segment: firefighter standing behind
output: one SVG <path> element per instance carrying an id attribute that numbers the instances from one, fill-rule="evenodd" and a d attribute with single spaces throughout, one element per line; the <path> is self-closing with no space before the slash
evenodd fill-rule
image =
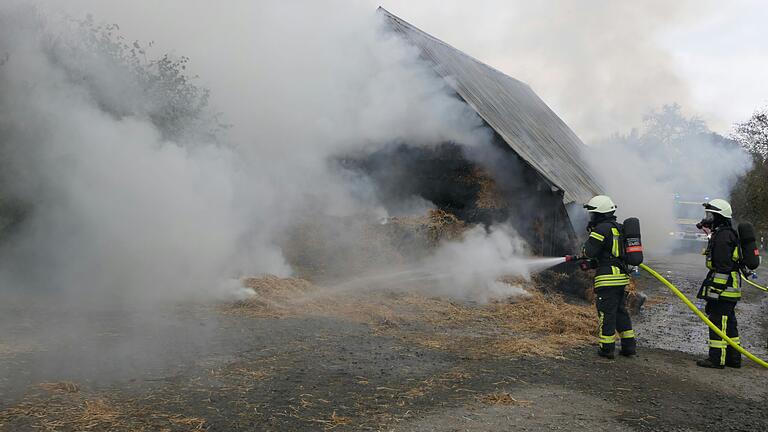
<path id="1" fill-rule="evenodd" d="M 630 280 L 626 266 L 622 259 L 624 248 L 620 238 L 623 227 L 616 222 L 615 211 L 617 207 L 609 196 L 599 195 L 594 197 L 584 206 L 590 214 L 590 220 L 587 229 L 590 234 L 583 248 L 583 255 L 596 271 L 594 286 L 595 290 L 599 329 L 599 356 L 614 359 L 615 343 L 615 334 L 618 330 L 621 340 L 620 355 L 631 356 L 636 354 L 636 344 L 635 335 L 626 306 L 626 288 Z"/>
<path id="2" fill-rule="evenodd" d="M 705 312 L 710 320 L 716 325 L 730 338 L 738 344 L 739 338 L 735 313 L 735 307 L 741 296 L 739 270 L 739 240 L 738 235 L 731 225 L 732 209 L 727 200 L 715 199 L 703 205 L 705 209 L 705 217 L 698 226 L 710 229 L 711 233 L 705 253 L 706 257 L 706 265 L 709 271 L 702 285 L 697 297 L 706 300 Z M 709 334 L 709 355 L 707 359 L 697 361 L 697 366 L 722 369 L 726 366 L 737 368 L 741 367 L 741 354 L 729 345 L 710 329 Z"/>

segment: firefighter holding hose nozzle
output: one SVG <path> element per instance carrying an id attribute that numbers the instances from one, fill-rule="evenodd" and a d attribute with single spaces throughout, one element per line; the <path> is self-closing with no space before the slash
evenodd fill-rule
<path id="1" fill-rule="evenodd" d="M 703 204 L 706 217 L 696 226 L 711 232 L 708 244 L 704 253 L 706 257 L 706 265 L 709 271 L 697 295 L 698 298 L 706 300 L 705 312 L 710 320 L 717 326 L 731 339 L 738 344 L 739 338 L 735 313 L 735 306 L 741 297 L 739 267 L 739 237 L 737 232 L 732 226 L 732 208 L 726 200 L 715 199 Z M 709 355 L 707 359 L 697 361 L 697 365 L 702 367 L 722 369 L 726 366 L 736 368 L 741 367 L 741 354 L 710 329 L 709 334 Z"/>
<path id="2" fill-rule="evenodd" d="M 626 288 L 630 281 L 627 265 L 623 257 L 625 253 L 625 246 L 622 239 L 624 227 L 616 221 L 615 211 L 617 207 L 609 196 L 599 195 L 594 197 L 584 206 L 591 217 L 587 227 L 589 236 L 584 245 L 581 259 L 585 259 L 582 263 L 590 263 L 589 267 L 596 270 L 594 286 L 595 290 L 599 329 L 599 345 L 598 356 L 613 359 L 615 355 L 616 332 L 618 331 L 621 341 L 620 355 L 631 356 L 636 355 L 636 340 L 630 317 L 626 307 L 627 294 Z"/>

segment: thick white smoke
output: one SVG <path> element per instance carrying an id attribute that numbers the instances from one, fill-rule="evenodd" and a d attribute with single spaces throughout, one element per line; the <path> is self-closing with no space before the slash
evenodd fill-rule
<path id="1" fill-rule="evenodd" d="M 523 296 L 528 294 L 522 287 L 500 282 L 499 278 L 506 275 L 514 275 L 529 279 L 532 273 L 563 262 L 562 258 L 526 259 L 530 254 L 529 247 L 511 227 L 504 225 L 497 225 L 487 231 L 481 227 L 475 227 L 467 231 L 461 241 L 444 243 L 436 252 L 425 261 L 424 268 L 435 276 L 441 294 L 457 298 L 463 298 L 484 302 L 494 299 Z"/>
<path id="2" fill-rule="evenodd" d="M 678 106 L 667 106 L 651 114 L 643 127 L 624 137 L 618 136 L 594 145 L 587 155 L 593 170 L 619 207 L 617 214 L 620 220 L 632 216 L 640 218 L 646 250 L 652 254 L 667 253 L 682 246 L 668 233 L 678 231 L 677 220 L 703 218 L 704 212 L 702 207 L 685 205 L 681 208 L 675 209 L 675 196 L 681 201 L 695 201 L 702 202 L 707 199 L 722 198 L 728 199 L 731 189 L 738 177 L 750 169 L 752 161 L 750 155 L 737 144 L 710 132 L 701 120 L 694 118 L 689 119 L 680 114 Z"/>
<path id="3" fill-rule="evenodd" d="M 282 274 L 291 273 L 276 242 L 297 214 L 315 212 L 344 216 L 367 210 L 370 203 L 352 197 L 353 188 L 330 168 L 330 159 L 341 152 L 370 148 L 400 140 L 419 144 L 452 141 L 473 145 L 489 138 L 478 117 L 465 105 L 457 100 L 418 58 L 418 52 L 393 35 L 385 33 L 373 10 L 337 4 L 267 2 L 257 6 L 241 4 L 250 19 L 246 27 L 210 32 L 213 51 L 196 59 L 198 70 L 213 72 L 209 77 L 216 107 L 233 127 L 221 142 L 213 142 L 200 135 L 165 136 L 153 120 L 153 97 L 141 94 L 130 74 L 123 74 L 104 53 L 89 51 L 76 25 L 63 25 L 60 19 L 14 4 L 1 6 L 0 51 L 8 58 L 0 68 L 4 162 L 19 174 L 5 177 L 4 189 L 33 206 L 20 231 L 3 246 L 2 277 L 21 287 L 147 299 L 208 291 L 225 277 L 266 272 Z M 88 53 L 72 60 L 72 53 Z"/>
<path id="4" fill-rule="evenodd" d="M 640 2 L 619 2 L 607 0 L 585 0 L 576 2 L 565 0 L 528 1 L 524 0 L 478 0 L 469 7 L 461 0 L 425 1 L 390 0 L 383 3 L 386 7 L 425 30 L 531 86 L 583 140 L 592 141 L 635 126 L 646 112 L 665 103 L 677 102 L 693 110 L 690 85 L 665 41 L 670 32 L 709 15 L 715 14 L 724 6 L 711 1 L 674 1 L 651 0 Z"/>
<path id="5" fill-rule="evenodd" d="M 0 105 L 3 158 L 14 170 L 3 187 L 34 205 L 22 231 L 2 245 L 2 277 L 17 286 L 43 287 L 63 292 L 79 290 L 146 298 L 148 293 L 186 294 L 209 290 L 222 280 L 244 274 L 268 272 L 284 275 L 292 272 L 277 244 L 296 216 L 323 214 L 338 216 L 381 212 L 364 181 L 349 182 L 331 170 L 329 160 L 341 153 L 380 146 L 398 140 L 416 144 L 453 141 L 473 146 L 489 139 L 478 118 L 420 62 L 417 51 L 383 30 L 371 3 L 330 2 L 232 1 L 225 8 L 200 0 L 156 4 L 126 3 L 75 0 L 62 4 L 47 3 L 42 8 L 46 21 L 16 1 L 0 5 Z M 567 45 L 546 23 L 565 22 L 559 7 L 522 5 L 506 29 L 516 43 L 507 48 L 516 61 L 479 57 L 534 85 L 535 90 L 560 94 L 554 106 L 566 108 L 565 118 L 590 135 L 605 134 L 633 122 L 648 106 L 666 102 L 670 94 L 683 101 L 687 93 L 651 36 L 687 11 L 677 6 L 672 18 L 655 14 L 649 5 L 632 27 L 612 26 L 595 40 L 593 30 L 578 31 Z M 211 92 L 211 105 L 232 128 L 215 143 L 199 134 L 164 135 L 150 115 L 157 100 L 138 91 L 130 75 L 98 55 L 72 59 L 65 48 L 83 45 L 75 26 L 53 11 L 61 9 L 80 18 L 87 12 L 124 25 L 118 32 L 133 37 L 157 41 L 148 58 L 170 51 L 192 57 L 188 67 Z M 635 211 L 629 206 L 659 197 L 650 184 L 636 179 L 614 156 L 604 173 L 616 172 L 606 183 L 628 213 L 642 217 L 647 205 Z M 486 246 L 497 252 L 489 261 L 510 259 L 496 244 L 501 235 L 512 245 L 516 238 L 497 229 L 472 248 L 472 238 L 451 256 L 460 262 L 475 263 L 458 256 L 482 256 Z M 596 6 L 575 12 L 590 24 L 567 29 L 600 29 L 618 13 L 631 13 L 619 6 L 595 15 Z M 637 65 L 626 64 L 616 49 L 627 45 L 642 56 Z M 118 106 L 130 114 L 116 113 L 104 106 Z M 657 91 L 649 93 L 642 83 L 653 82 Z M 612 53 L 601 58 L 593 50 Z M 603 58 L 597 66 L 588 59 Z M 531 16 L 555 18 L 530 20 Z"/>

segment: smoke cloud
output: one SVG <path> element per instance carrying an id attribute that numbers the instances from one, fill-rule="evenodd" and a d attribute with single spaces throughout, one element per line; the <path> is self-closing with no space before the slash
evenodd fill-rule
<path id="1" fill-rule="evenodd" d="M 529 84 L 584 141 L 591 142 L 636 126 L 646 112 L 665 103 L 677 102 L 689 109 L 693 107 L 690 87 L 671 52 L 663 43 L 664 34 L 716 11 L 713 2 L 677 1 L 615 2 L 604 0 L 574 2 L 553 0 L 533 2 L 520 0 L 509 1 L 489 0 L 474 2 L 470 9 L 462 1 L 412 2 L 394 0 L 385 2 L 385 6 L 425 30 L 512 76 Z"/>
<path id="2" fill-rule="evenodd" d="M 675 197 L 682 201 L 703 203 L 706 199 L 722 198 L 729 199 L 730 191 L 738 177 L 751 168 L 752 160 L 749 154 L 736 143 L 710 131 L 704 122 L 696 117 L 686 118 L 680 112 L 680 106 L 668 105 L 648 114 L 644 125 L 625 136 L 617 135 L 596 145 L 595 151 L 588 152 L 589 161 L 619 208 L 617 212 L 621 219 L 631 216 L 640 217 L 646 249 L 652 253 L 665 253 L 682 246 L 670 234 L 682 229 L 676 225 L 679 219 L 698 220 L 705 215 L 702 207 L 686 204 L 675 208 Z"/>
<path id="3" fill-rule="evenodd" d="M 368 7 L 353 7 L 341 2 L 319 6 L 313 2 L 292 3 L 276 2 L 244 3 L 207 22 L 212 26 L 226 23 L 229 29 L 210 28 L 205 53 L 197 52 L 194 69 L 205 73 L 211 92 L 211 103 L 221 115 L 204 108 L 179 122 L 171 116 L 208 97 L 170 102 L 158 100 L 158 85 L 147 92 L 141 68 L 159 68 L 148 46 L 121 40 L 139 53 L 125 60 L 122 48 L 94 41 L 88 26 L 18 3 L 4 4 L 0 10 L 0 52 L 7 58 L 0 67 L 3 165 L 14 173 L 3 177 L 3 190 L 29 207 L 23 224 L 2 246 L 0 261 L 5 286 L 77 295 L 78 301 L 101 301 L 105 298 L 142 301 L 206 292 L 234 275 L 266 273 L 288 275 L 292 270 L 280 251 L 279 240 L 299 216 L 316 214 L 342 217 L 381 211 L 364 182 L 351 182 L 333 169 L 332 158 L 345 152 L 367 150 L 398 141 L 420 144 L 456 142 L 473 147 L 485 143 L 489 136 L 478 117 L 420 62 L 417 51 L 383 30 L 378 16 Z M 210 119 L 222 119 L 233 127 L 215 137 L 204 132 L 216 124 Z M 187 3 L 178 13 L 202 13 Z M 188 67 L 172 61 L 164 66 Z"/>
<path id="4" fill-rule="evenodd" d="M 450 141 L 479 149 L 490 137 L 478 118 L 419 60 L 417 50 L 384 31 L 371 3 L 325 2 L 236 1 L 220 8 L 202 0 L 153 4 L 151 15 L 141 4 L 74 0 L 65 4 L 46 4 L 37 12 L 20 2 L 6 2 L 0 9 L 0 130 L 2 134 L 3 192 L 31 206 L 23 226 L 0 248 L 3 286 L 31 287 L 65 293 L 82 292 L 143 299 L 205 292 L 234 276 L 262 273 L 291 274 L 279 242 L 301 215 L 381 217 L 385 213 L 366 180 L 339 175 L 332 162 L 337 155 L 358 151 L 370 152 L 396 141 L 427 145 Z M 654 38 L 667 27 L 692 15 L 689 3 L 628 5 L 597 2 L 581 7 L 558 3 L 504 5 L 485 1 L 460 25 L 449 16 L 454 5 L 441 6 L 440 20 L 403 16 L 426 30 L 441 33 L 472 23 L 477 44 L 459 47 L 531 85 L 586 139 L 633 126 L 648 108 L 670 100 L 687 101 L 686 87 Z M 162 117 L 189 104 L 161 105 L 156 92 L 142 91 L 142 82 L 108 53 L 93 50 L 93 44 L 65 14 L 81 17 L 93 11 L 96 21 L 118 22 L 129 46 L 134 39 L 155 41 L 154 46 L 137 45 L 138 57 L 152 60 L 167 52 L 192 58 L 182 65 L 195 84 L 211 90 L 206 108 L 192 117 L 201 122 L 163 123 Z M 639 185 L 619 164 L 609 164 L 607 184 L 623 209 L 648 220 L 630 207 L 669 189 L 665 179 Z M 462 261 L 489 246 L 498 260 L 510 259 L 499 242 L 516 245 L 516 235 L 499 227 L 475 242 L 471 236 L 460 250 L 440 252 L 442 259 Z M 400 208 L 430 208 L 430 203 L 407 196 Z M 214 136 L 206 133 L 218 120 L 232 126 Z M 626 51 L 634 52 L 634 61 L 627 63 Z M 615 22 L 622 15 L 632 15 L 634 19 Z M 506 36 L 491 39 L 492 31 Z M 504 51 L 509 57 L 489 54 Z"/>

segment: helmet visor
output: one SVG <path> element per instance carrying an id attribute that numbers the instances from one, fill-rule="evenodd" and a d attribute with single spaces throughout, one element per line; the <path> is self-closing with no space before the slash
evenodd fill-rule
<path id="1" fill-rule="evenodd" d="M 718 212 L 723 210 L 709 203 L 704 203 L 702 204 L 706 211 L 716 211 Z"/>

